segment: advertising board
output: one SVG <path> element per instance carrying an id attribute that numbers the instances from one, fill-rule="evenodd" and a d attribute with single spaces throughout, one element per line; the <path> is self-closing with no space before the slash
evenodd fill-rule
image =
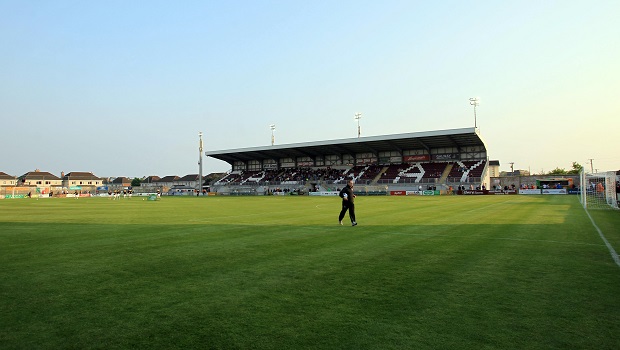
<path id="1" fill-rule="evenodd" d="M 565 189 L 543 189 L 542 192 L 542 194 L 547 195 L 554 195 L 558 194 L 559 195 L 563 195 L 567 194 L 567 190 Z"/>
<path id="2" fill-rule="evenodd" d="M 519 194 L 528 195 L 539 195 L 541 194 L 541 190 L 539 189 L 519 189 Z"/>

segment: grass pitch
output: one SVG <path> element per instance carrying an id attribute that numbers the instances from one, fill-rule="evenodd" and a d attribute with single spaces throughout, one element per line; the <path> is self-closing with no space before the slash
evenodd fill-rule
<path id="1" fill-rule="evenodd" d="M 356 203 L 359 227 L 338 226 L 339 198 L 292 197 L 242 197 L 168 198 L 155 202 L 136 199 L 115 201 L 100 198 L 0 200 L 0 346 L 4 349 L 62 348 L 143 349 L 506 349 L 620 349 L 620 271 L 575 196 L 358 197 Z M 620 250 L 620 213 L 612 211 L 590 212 L 616 252 Z"/>

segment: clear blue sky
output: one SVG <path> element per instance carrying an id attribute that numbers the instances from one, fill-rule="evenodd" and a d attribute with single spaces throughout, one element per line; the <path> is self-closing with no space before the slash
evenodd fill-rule
<path id="1" fill-rule="evenodd" d="M 355 112 L 362 112 L 362 136 L 368 136 L 469 127 L 474 125 L 473 110 L 467 99 L 479 95 L 478 124 L 492 159 L 499 160 L 506 171 L 512 161 L 516 169 L 551 170 L 557 167 L 570 169 L 573 161 L 589 166 L 590 157 L 598 170 L 620 170 L 620 1 L 610 1 L 284 1 L 0 1 L 0 118 L 2 159 L 0 170 L 17 176 L 37 168 L 52 172 L 89 171 L 101 176 L 185 175 L 198 172 L 198 132 L 203 131 L 205 151 L 270 145 L 270 124 L 276 124 L 276 144 L 282 144 L 356 137 Z M 205 158 L 204 173 L 229 170 L 228 163 Z"/>

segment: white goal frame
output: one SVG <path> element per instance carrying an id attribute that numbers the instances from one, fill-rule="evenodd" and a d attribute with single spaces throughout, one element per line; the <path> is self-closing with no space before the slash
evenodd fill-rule
<path id="1" fill-rule="evenodd" d="M 585 209 L 619 209 L 616 188 L 616 172 L 614 171 L 599 172 L 591 174 L 582 170 L 580 174 L 580 201 Z"/>

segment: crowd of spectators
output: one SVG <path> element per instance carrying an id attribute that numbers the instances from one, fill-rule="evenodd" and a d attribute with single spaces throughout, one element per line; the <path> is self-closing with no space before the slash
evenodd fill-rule
<path id="1" fill-rule="evenodd" d="M 248 171 L 233 172 L 218 181 L 218 185 L 253 183 L 273 183 L 319 181 L 327 181 L 333 183 L 343 183 L 350 178 L 360 182 L 368 182 L 373 180 L 381 173 L 380 180 L 386 181 L 399 180 L 399 182 L 407 182 L 419 177 L 425 179 L 439 179 L 450 163 L 440 162 L 426 162 L 424 163 L 411 163 L 393 164 L 387 167 L 386 171 L 382 173 L 384 165 L 360 165 L 347 169 L 338 169 L 330 167 L 320 168 L 299 167 L 293 168 L 284 168 L 276 170 Z M 464 167 L 455 165 L 451 172 L 459 174 L 472 168 L 474 161 Z M 483 166 L 478 165 L 475 170 L 483 170 Z"/>
<path id="2" fill-rule="evenodd" d="M 276 181 L 316 181 L 323 180 L 332 181 L 337 179 L 342 176 L 342 170 L 333 169 L 330 167 L 326 168 L 319 168 L 315 169 L 309 168 L 292 168 L 286 169 L 279 174 L 278 176 L 273 179 Z"/>

